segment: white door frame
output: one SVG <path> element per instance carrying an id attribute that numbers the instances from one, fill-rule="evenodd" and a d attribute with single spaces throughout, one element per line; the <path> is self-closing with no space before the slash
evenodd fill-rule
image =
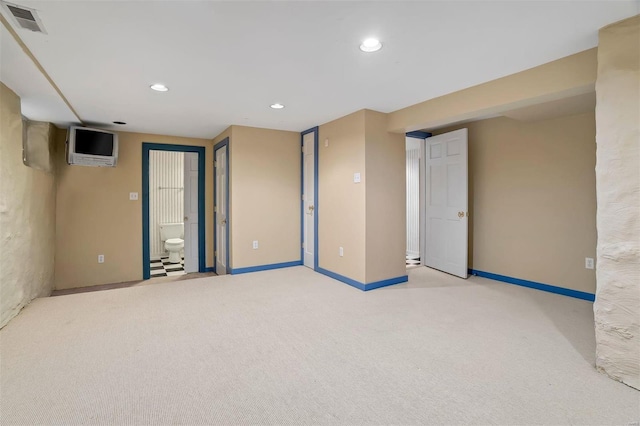
<path id="1" fill-rule="evenodd" d="M 214 214 L 214 264 L 215 272 L 219 275 L 227 274 L 231 270 L 229 262 L 230 260 L 230 254 L 229 250 L 230 244 L 230 234 L 229 197 L 229 165 L 230 161 L 229 138 L 226 138 L 214 146 Z M 217 151 L 221 149 L 226 149 L 226 163 L 224 168 L 225 172 L 225 188 L 218 189 L 218 183 L 217 176 L 218 166 L 216 163 Z M 223 250 L 224 254 L 223 258 L 219 258 L 218 251 L 221 251 L 218 246 L 219 240 L 218 229 L 218 225 L 225 227 L 225 238 Z M 225 201 L 225 205 L 224 212 L 218 210 L 218 191 L 224 191 Z M 223 220 L 225 223 L 218 223 Z M 224 266 L 221 269 L 220 265 Z"/>
<path id="2" fill-rule="evenodd" d="M 315 270 L 318 268 L 318 148 L 319 128 L 316 126 L 301 133 L 301 227 L 301 263 Z M 305 160 L 304 141 L 305 135 L 313 133 L 313 153 L 314 157 L 313 166 L 314 170 L 313 177 L 313 200 L 307 200 L 305 196 Z M 306 219 L 309 215 L 313 216 L 313 227 L 312 231 L 313 239 L 313 260 L 312 265 L 304 261 L 310 256 L 305 256 L 306 246 L 305 236 L 308 231 L 307 227 L 308 223 Z"/>

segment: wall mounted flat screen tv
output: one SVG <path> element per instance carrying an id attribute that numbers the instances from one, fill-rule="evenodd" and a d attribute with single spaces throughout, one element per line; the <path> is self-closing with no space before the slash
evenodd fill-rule
<path id="1" fill-rule="evenodd" d="M 67 138 L 67 162 L 71 165 L 79 165 L 99 167 L 115 167 L 117 163 L 118 153 L 118 135 L 114 132 L 77 126 L 71 126 L 68 131 Z"/>

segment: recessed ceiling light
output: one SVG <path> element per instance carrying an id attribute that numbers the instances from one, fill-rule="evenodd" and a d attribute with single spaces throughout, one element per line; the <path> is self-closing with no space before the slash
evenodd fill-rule
<path id="1" fill-rule="evenodd" d="M 285 106 L 279 103 L 276 103 L 269 106 L 273 109 L 283 109 L 284 107 Z"/>
<path id="2" fill-rule="evenodd" d="M 360 50 L 364 52 L 370 53 L 371 52 L 375 52 L 381 49 L 382 48 L 382 44 L 381 43 L 378 39 L 373 38 L 369 38 L 364 40 L 360 46 Z"/>
<path id="3" fill-rule="evenodd" d="M 113 121 L 113 124 L 122 125 L 126 125 L 126 122 L 120 121 Z"/>
<path id="4" fill-rule="evenodd" d="M 150 87 L 152 90 L 161 92 L 165 92 L 169 90 L 165 85 L 156 83 L 157 84 L 152 84 Z"/>

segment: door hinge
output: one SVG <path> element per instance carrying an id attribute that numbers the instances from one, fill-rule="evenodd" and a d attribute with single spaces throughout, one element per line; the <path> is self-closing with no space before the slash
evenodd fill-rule
<path id="1" fill-rule="evenodd" d="M 214 251 L 214 257 L 217 257 L 217 251 Z"/>
<path id="2" fill-rule="evenodd" d="M 302 243 L 301 246 L 304 250 L 304 243 Z"/>
<path id="3" fill-rule="evenodd" d="M 214 161 L 214 167 L 217 167 L 217 161 Z"/>
<path id="4" fill-rule="evenodd" d="M 214 206 L 214 213 L 217 213 L 217 206 Z"/>
<path id="5" fill-rule="evenodd" d="M 301 196 L 302 201 L 304 201 L 305 198 L 303 193 Z"/>

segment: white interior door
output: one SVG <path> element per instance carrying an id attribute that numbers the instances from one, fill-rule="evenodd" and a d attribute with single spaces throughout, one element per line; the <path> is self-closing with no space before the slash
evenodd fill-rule
<path id="1" fill-rule="evenodd" d="M 227 233 L 228 189 L 227 150 L 229 146 L 225 145 L 215 151 L 215 182 L 216 190 L 215 209 L 216 253 L 215 257 L 216 267 L 216 274 L 222 275 L 227 273 L 228 246 L 227 241 L 228 237 Z"/>
<path id="2" fill-rule="evenodd" d="M 468 265 L 468 138 L 467 128 L 425 139 L 427 151 L 426 156 L 426 225 L 426 242 L 425 265 L 467 279 Z"/>
<path id="3" fill-rule="evenodd" d="M 314 151 L 315 147 L 315 132 L 309 132 L 303 136 L 303 242 L 304 266 L 314 269 L 315 228 L 314 226 L 315 210 L 315 176 L 315 155 Z"/>
<path id="4" fill-rule="evenodd" d="M 198 239 L 198 209 L 198 153 L 188 152 L 184 154 L 184 258 L 184 268 L 186 273 L 198 271 L 199 260 Z"/>

